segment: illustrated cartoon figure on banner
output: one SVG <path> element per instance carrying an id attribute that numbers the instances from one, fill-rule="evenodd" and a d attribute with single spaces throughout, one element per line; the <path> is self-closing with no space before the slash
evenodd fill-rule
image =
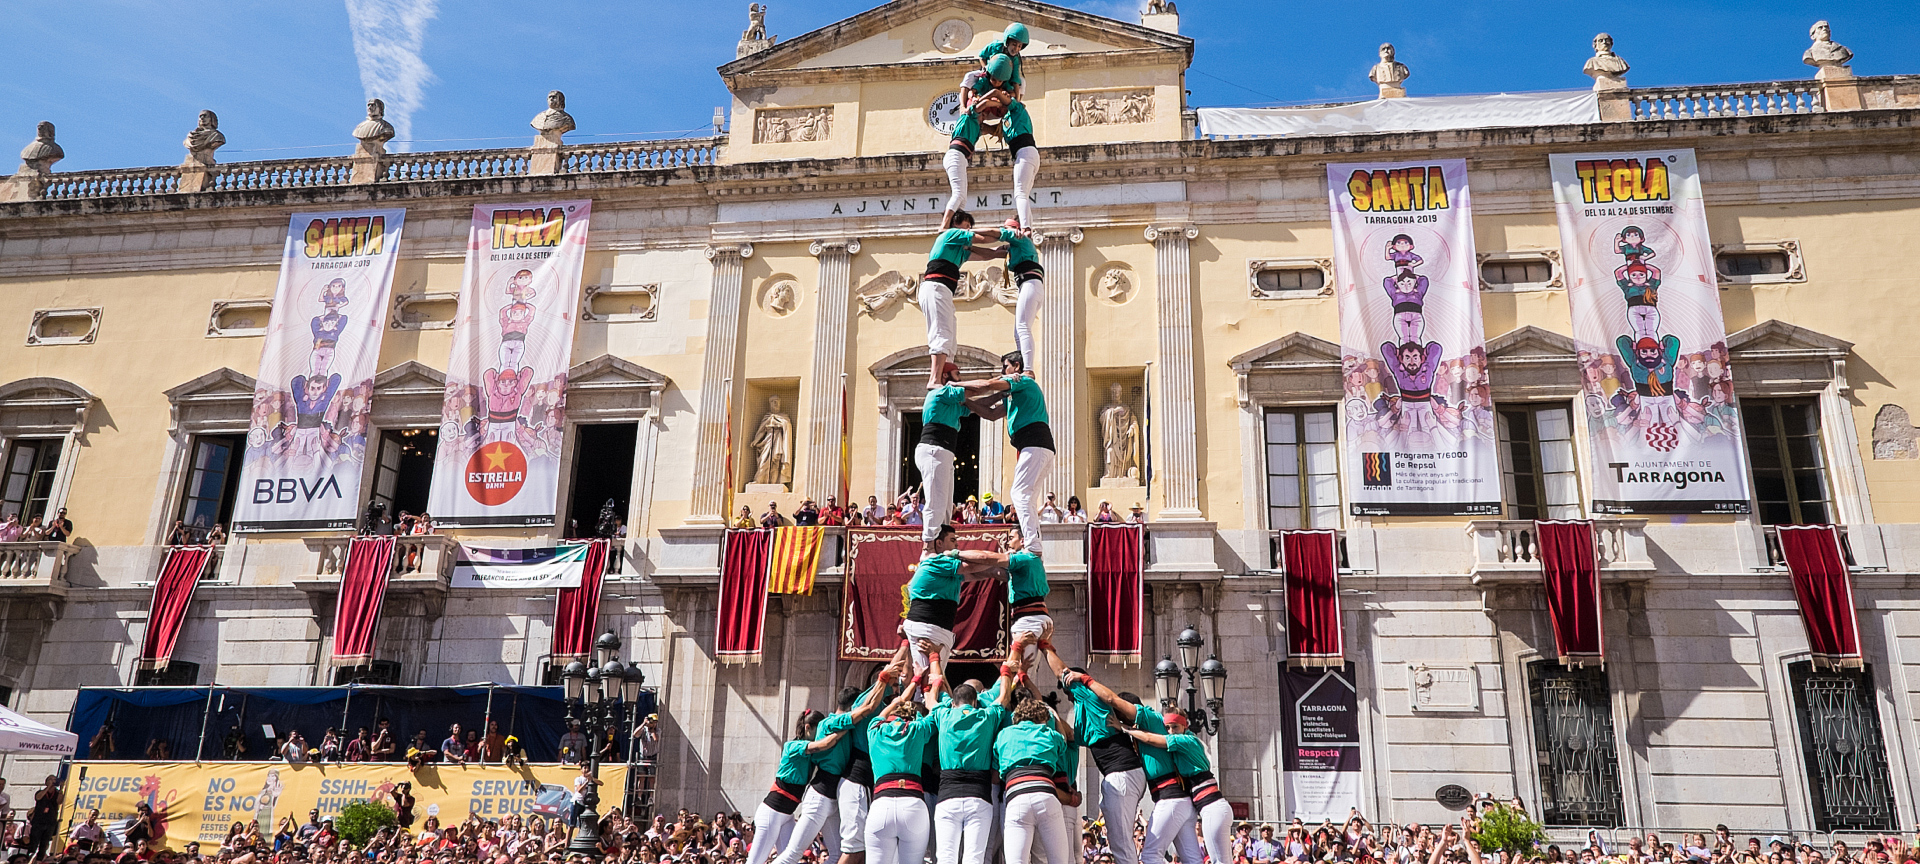
<path id="1" fill-rule="evenodd" d="M 314 317 L 310 323 L 314 343 L 310 358 L 309 371 L 311 375 L 324 377 L 330 373 L 336 346 L 348 319 L 338 311 L 348 304 L 345 279 L 335 278 L 325 285 L 320 296 L 324 311 L 321 315 Z"/>
<path id="2" fill-rule="evenodd" d="M 510 302 L 500 309 L 501 340 L 499 348 L 501 369 L 508 370 L 519 369 L 526 352 L 527 334 L 532 325 L 536 309 L 529 302 L 537 293 L 531 284 L 533 272 L 522 268 L 511 277 L 505 289 Z"/>

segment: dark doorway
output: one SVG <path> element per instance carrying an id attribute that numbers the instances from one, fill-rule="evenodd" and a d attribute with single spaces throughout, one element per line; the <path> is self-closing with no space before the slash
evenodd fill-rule
<path id="1" fill-rule="evenodd" d="M 968 496 L 976 496 L 979 490 L 980 442 L 980 417 L 967 412 L 962 418 L 956 455 L 954 500 L 956 504 L 964 502 Z M 915 411 L 903 418 L 901 433 L 900 493 L 919 488 L 923 479 L 912 457 L 923 427 L 922 416 Z"/>
<path id="2" fill-rule="evenodd" d="M 402 510 L 413 515 L 426 512 L 432 478 L 434 457 L 437 449 L 438 430 L 430 428 L 408 428 L 382 431 L 371 501 L 384 503 L 388 517 L 397 519 Z"/>
<path id="3" fill-rule="evenodd" d="M 571 497 L 565 533 L 566 537 L 604 536 L 598 529 L 599 514 L 607 501 L 613 501 L 616 515 L 624 521 L 628 512 L 638 430 L 638 423 L 616 423 L 612 424 L 581 424 L 576 427 Z"/>

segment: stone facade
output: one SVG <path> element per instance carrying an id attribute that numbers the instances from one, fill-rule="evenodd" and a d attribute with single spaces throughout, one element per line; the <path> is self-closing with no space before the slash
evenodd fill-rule
<path id="1" fill-rule="evenodd" d="M 831 661 L 844 573 L 829 554 L 816 596 L 770 601 L 764 662 L 723 667 L 712 660 L 724 505 L 793 504 L 838 490 L 840 424 L 851 437 L 853 498 L 900 491 L 903 421 L 919 407 L 924 328 L 910 293 L 947 194 L 940 147 L 916 114 L 965 70 L 954 41 L 1000 33 L 1009 14 L 898 3 L 785 43 L 768 41 L 720 69 L 735 91 L 736 138 L 592 145 L 389 155 L 370 145 L 350 160 L 207 164 L 203 191 L 182 190 L 178 168 L 51 173 L 52 129 L 0 204 L 0 252 L 9 285 L 0 312 L 17 339 L 0 347 L 0 443 L 63 441 L 50 499 L 69 507 L 81 537 L 70 551 L 0 550 L 36 564 L 0 581 L 0 678 L 20 710 L 59 723 L 79 686 L 129 685 L 165 531 L 177 514 L 194 436 L 243 432 L 261 345 L 222 310 L 265 310 L 289 212 L 399 201 L 410 211 L 397 282 L 429 297 L 458 285 L 469 207 L 482 200 L 592 197 L 595 213 L 585 280 L 610 292 L 647 285 L 646 313 L 584 316 L 576 334 L 573 421 L 637 424 L 629 538 L 603 601 L 602 620 L 631 644 L 663 706 L 662 801 L 699 810 L 752 809 L 790 717 L 871 668 Z M 1712 107 L 1821 99 L 1823 83 L 1616 91 L 1611 123 L 1221 142 L 1186 138 L 1177 83 L 1193 44 L 1173 33 L 1022 3 L 1037 34 L 1028 87 L 1044 158 L 1034 203 L 1046 280 L 1036 358 L 1060 449 L 1046 491 L 1098 500 L 1097 422 L 1112 380 L 1151 381 L 1140 442 L 1151 466 L 1146 664 L 1092 668 L 1116 687 L 1151 693 L 1150 666 L 1190 623 L 1229 667 L 1226 721 L 1212 744 L 1226 794 L 1260 820 L 1286 817 L 1275 684 L 1285 653 L 1284 617 L 1271 555 L 1264 412 L 1334 405 L 1340 388 L 1336 302 L 1329 292 L 1248 291 L 1256 262 L 1317 262 L 1331 256 L 1323 155 L 1468 159 L 1482 253 L 1557 253 L 1548 153 L 1653 146 L 1697 149 L 1716 244 L 1793 250 L 1798 280 L 1728 280 L 1722 293 L 1741 398 L 1800 400 L 1817 408 L 1825 480 L 1854 557 L 1857 606 L 1901 825 L 1913 825 L 1920 786 L 1920 474 L 1904 409 L 1920 360 L 1904 322 L 1917 311 L 1898 250 L 1920 224 L 1920 97 L 1911 78 L 1847 78 L 1864 110 L 1732 112 Z M 1808 652 L 1791 589 L 1756 518 L 1694 516 L 1602 521 L 1620 551 L 1605 570 L 1607 665 L 1625 826 L 1810 833 L 1817 827 L 1787 668 Z M 1521 522 L 1344 517 L 1343 616 L 1365 721 L 1363 808 L 1377 819 L 1446 821 L 1434 791 L 1447 783 L 1539 803 L 1542 781 L 1528 664 L 1554 654 L 1537 567 L 1513 551 Z M 324 684 L 332 623 L 318 534 L 236 538 L 193 600 L 177 659 L 199 664 L 201 684 Z M 390 598 L 377 645 L 409 684 L 539 683 L 550 656 L 551 603 L 419 585 Z M 1483 295 L 1497 404 L 1574 399 L 1564 287 L 1550 284 Z M 433 426 L 451 334 L 422 326 L 386 335 L 372 409 L 379 430 Z M 791 491 L 745 496 L 742 454 L 724 446 L 778 391 L 795 428 Z M 1012 313 L 982 269 L 957 313 L 963 366 L 1011 349 Z M 1086 609 L 1084 528 L 1047 528 L 1054 609 Z M 974 163 L 972 208 L 996 220 L 1013 213 L 1008 155 L 991 149 Z M 1087 124 L 1076 93 L 1151 94 L 1141 122 Z M 833 134 L 772 144 L 753 118 L 829 108 Z M 21 340 L 30 322 L 70 309 L 92 310 L 90 341 Z M 1003 492 L 1013 461 L 998 425 L 982 423 L 982 489 Z M 1084 616 L 1062 612 L 1055 642 L 1069 658 L 1085 655 Z M 765 286 L 791 283 L 795 304 L 778 316 L 757 311 Z M 1444 673 L 1444 701 L 1417 706 L 1418 668 Z M 552 531 L 462 531 L 460 538 L 532 539 Z M 18 758 L 6 770 L 17 783 L 42 768 Z"/>

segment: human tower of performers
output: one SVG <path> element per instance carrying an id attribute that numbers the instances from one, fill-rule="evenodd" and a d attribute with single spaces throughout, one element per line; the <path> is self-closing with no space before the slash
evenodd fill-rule
<path id="1" fill-rule="evenodd" d="M 1032 376 L 1032 324 L 1042 289 L 1042 270 L 1032 239 L 1029 193 L 1039 165 L 1031 120 L 1022 102 L 1021 54 L 1031 39 L 1026 26 L 1016 23 L 980 54 L 981 66 L 963 80 L 963 110 L 944 161 L 952 193 L 917 296 L 926 318 L 930 370 L 922 436 L 914 451 L 927 502 L 923 555 L 909 584 L 901 648 L 869 689 L 842 689 L 835 713 L 801 712 L 756 817 L 747 864 L 797 864 L 818 834 L 824 837 L 830 863 L 919 864 L 932 840 L 939 864 L 984 864 L 997 834 L 1007 864 L 1070 864 L 1077 856 L 1080 748 L 1087 748 L 1102 777 L 1099 803 L 1117 864 L 1162 861 L 1171 846 L 1182 864 L 1201 864 L 1200 833 L 1214 861 L 1228 861 L 1231 809 L 1215 782 L 1205 750 L 1178 709 L 1147 707 L 1136 696 L 1106 687 L 1056 654 L 1034 492 L 1053 461 L 1053 446 L 1044 397 Z M 959 550 L 951 518 L 956 444 L 963 414 L 969 411 L 989 419 L 1008 418 L 1009 435 L 1018 455 L 1010 497 L 1020 528 L 1008 551 Z M 952 355 L 955 336 L 953 292 L 966 262 L 1005 257 L 1018 285 L 1014 351 L 1003 355 L 1001 377 L 960 381 Z M 1012 653 L 995 682 L 946 680 L 942 660 L 951 653 L 962 584 L 977 579 L 1005 579 L 1012 616 Z M 984 131 L 994 130 L 1014 154 L 1014 190 L 1018 216 L 999 228 L 977 229 L 963 205 L 970 159 Z M 1132 831 L 1144 795 L 1154 800 L 1143 847 L 1135 848 Z"/>

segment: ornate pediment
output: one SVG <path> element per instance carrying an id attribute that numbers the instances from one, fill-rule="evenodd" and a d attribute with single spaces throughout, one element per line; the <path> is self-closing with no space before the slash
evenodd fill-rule
<path id="1" fill-rule="evenodd" d="M 1734 357 L 1783 356 L 1818 357 L 1830 359 L 1843 359 L 1851 350 L 1853 343 L 1774 319 L 1770 319 L 1729 335 L 1726 340 L 1727 349 Z"/>
<path id="2" fill-rule="evenodd" d="M 917 410 L 925 396 L 930 358 L 924 345 L 895 351 L 870 365 L 869 370 L 880 384 L 882 405 L 904 410 Z M 999 375 L 1001 368 L 1000 356 L 986 349 L 959 344 L 951 358 L 963 379 L 978 379 Z"/>
<path id="3" fill-rule="evenodd" d="M 1486 350 L 1490 366 L 1489 377 L 1495 402 L 1516 402 L 1571 398 L 1579 392 L 1578 349 L 1570 337 L 1531 325 L 1525 325 L 1486 341 Z"/>
<path id="4" fill-rule="evenodd" d="M 63 434 L 69 431 L 84 431 L 88 411 L 97 400 L 91 393 L 70 381 L 48 377 L 34 377 L 14 381 L 0 386 L 0 434 L 42 433 L 47 434 Z"/>
<path id="5" fill-rule="evenodd" d="M 655 413 L 660 395 L 669 382 L 665 375 L 610 354 L 603 355 L 573 366 L 568 373 L 567 392 L 567 408 L 570 418 L 583 421 L 636 420 Z"/>
<path id="6" fill-rule="evenodd" d="M 239 398 L 251 401 L 256 382 L 254 378 L 226 366 L 164 391 L 169 401 L 176 405 L 186 402 L 201 401 L 218 401 Z"/>
<path id="7" fill-rule="evenodd" d="M 429 392 L 436 396 L 444 395 L 446 376 L 441 371 L 411 359 L 376 374 L 373 380 L 376 398 L 384 397 L 418 395 Z"/>
<path id="8" fill-rule="evenodd" d="M 1821 392 L 1831 385 L 1843 394 L 1850 388 L 1845 376 L 1845 363 L 1853 343 L 1774 319 L 1770 319 L 1729 335 L 1725 342 L 1732 364 L 1736 393 L 1743 396 L 1798 396 Z"/>
<path id="9" fill-rule="evenodd" d="M 1034 36 L 1026 55 L 1028 63 L 1044 66 L 1065 55 L 1098 55 L 1119 52 L 1179 52 L 1190 61 L 1193 42 L 1188 38 L 1055 5 L 1024 0 L 895 0 L 718 67 L 731 89 L 775 83 L 789 70 L 845 70 L 876 67 L 974 65 L 976 54 L 1011 22 L 1025 23 Z"/>
<path id="10" fill-rule="evenodd" d="M 1338 399 L 1341 392 L 1341 352 L 1338 344 L 1298 331 L 1230 358 L 1228 363 L 1236 373 L 1237 403 L 1244 408 L 1254 405 L 1328 404 Z"/>
<path id="11" fill-rule="evenodd" d="M 1494 360 L 1538 358 L 1556 360 L 1572 360 L 1578 353 L 1572 338 L 1531 325 L 1525 325 L 1486 341 L 1486 351 L 1489 358 Z"/>
<path id="12" fill-rule="evenodd" d="M 1327 366 L 1338 368 L 1341 361 L 1340 347 L 1335 343 L 1297 331 L 1231 358 L 1228 362 L 1231 367 L 1242 374 L 1261 369 L 1273 370 Z"/>
<path id="13" fill-rule="evenodd" d="M 246 429 L 249 419 L 257 381 L 252 377 L 227 367 L 223 367 L 164 391 L 170 403 L 174 430 L 191 433 L 236 432 Z"/>

